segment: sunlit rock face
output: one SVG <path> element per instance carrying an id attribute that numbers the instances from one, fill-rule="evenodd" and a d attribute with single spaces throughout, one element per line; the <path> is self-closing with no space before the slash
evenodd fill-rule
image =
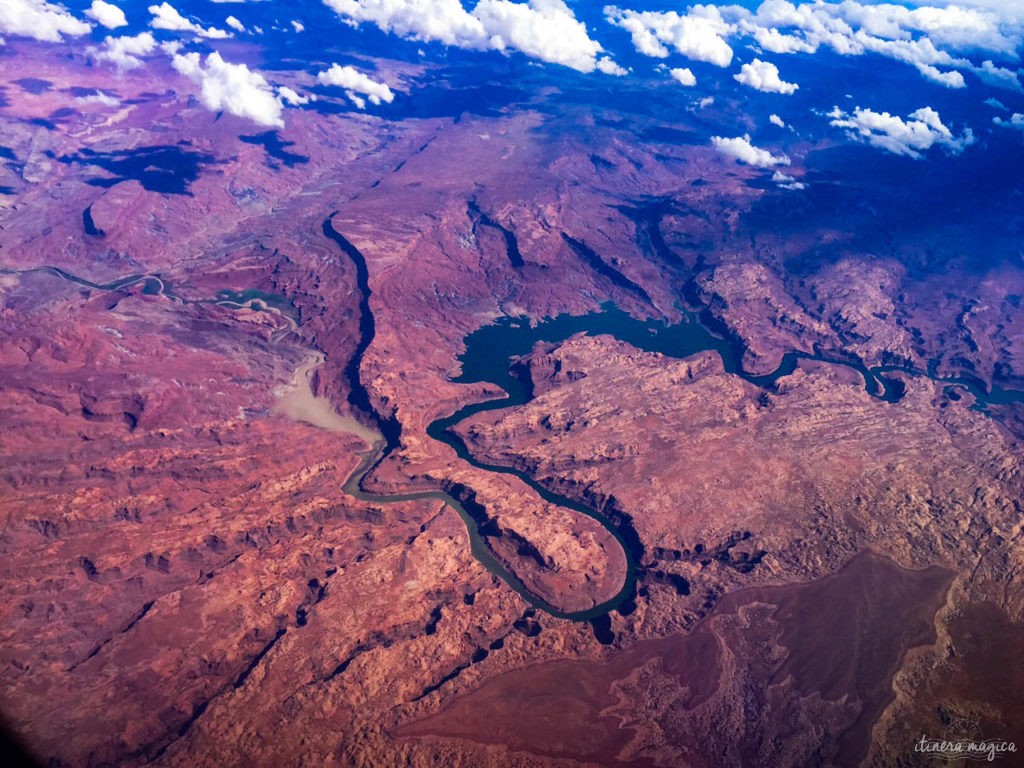
<path id="1" fill-rule="evenodd" d="M 560 2 L 128 4 L 15 0 L 0 10 L 0 725 L 26 764 L 64 766 L 685 766 L 917 765 L 928 742 L 975 740 L 1010 765 L 1024 744 L 1020 447 L 1024 429 L 1022 16 L 1012 3 L 830 3 L 602 7 Z"/>

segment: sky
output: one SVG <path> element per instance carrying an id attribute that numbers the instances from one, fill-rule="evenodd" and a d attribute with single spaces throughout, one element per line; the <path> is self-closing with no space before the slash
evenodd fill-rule
<path id="1" fill-rule="evenodd" d="M 389 82 L 373 66 L 374 56 L 445 65 L 455 51 L 485 67 L 503 61 L 540 67 L 564 84 L 566 75 L 601 81 L 610 92 L 646 85 L 678 89 L 695 111 L 724 98 L 747 100 L 756 123 L 782 132 L 813 129 L 899 156 L 921 161 L 937 153 L 961 155 L 996 133 L 1024 135 L 1024 77 L 1020 57 L 1024 36 L 1024 3 L 1019 0 L 934 0 L 896 4 L 849 0 L 769 0 L 731 4 L 615 1 L 606 5 L 558 0 L 328 0 L 281 4 L 266 0 L 163 0 L 159 3 L 86 0 L 61 5 L 43 0 L 4 0 L 0 5 L 0 35 L 9 46 L 22 37 L 52 45 L 81 44 L 98 65 L 110 68 L 112 77 L 163 60 L 189 82 L 206 109 L 228 112 L 267 128 L 285 129 L 291 110 L 315 108 L 318 97 L 339 96 L 354 110 L 382 110 L 424 83 L 406 80 Z M 780 186 L 800 184 L 783 171 L 792 161 L 781 149 L 756 145 L 750 134 L 733 131 L 710 137 L 716 150 L 742 164 L 774 169 Z M 280 70 L 258 62 L 299 56 L 303 86 L 281 84 Z M 879 73 L 900 72 L 898 89 L 875 77 Z M 239 42 L 262 52 L 262 56 L 239 55 Z"/>

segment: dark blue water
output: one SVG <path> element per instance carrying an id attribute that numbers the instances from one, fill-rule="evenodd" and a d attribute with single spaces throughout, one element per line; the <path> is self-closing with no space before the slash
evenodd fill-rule
<path id="1" fill-rule="evenodd" d="M 96 227 L 95 223 L 92 216 L 91 207 L 90 206 L 83 210 L 83 225 L 86 235 L 97 237 L 105 237 L 105 231 L 100 228 Z"/>
<path id="2" fill-rule="evenodd" d="M 466 350 L 460 359 L 464 370 L 456 382 L 493 382 L 517 400 L 528 386 L 509 367 L 511 358 L 528 354 L 537 342 L 560 342 L 576 334 L 596 335 L 607 334 L 642 350 L 680 359 L 705 351 L 713 351 L 720 355 L 725 371 L 767 390 L 775 389 L 779 379 L 794 372 L 800 360 L 810 360 L 848 367 L 862 376 L 867 393 L 886 402 L 896 402 L 903 396 L 904 384 L 883 374 L 896 372 L 922 376 L 928 374 L 893 366 L 870 368 L 854 357 L 796 352 L 786 353 L 777 369 L 765 375 L 748 374 L 741 365 L 745 348 L 741 342 L 712 331 L 696 313 L 685 313 L 680 323 L 670 324 L 653 320 L 639 320 L 608 303 L 600 312 L 577 316 L 560 315 L 532 326 L 525 318 L 504 318 L 497 323 L 480 328 L 465 339 Z M 967 386 L 970 382 L 952 379 L 948 382 Z"/>
<path id="3" fill-rule="evenodd" d="M 461 383 L 489 382 L 503 388 L 508 397 L 467 405 L 449 416 L 432 422 L 427 429 L 428 436 L 452 447 L 461 458 L 479 469 L 516 476 L 547 502 L 579 512 L 600 522 L 617 539 L 627 556 L 629 573 L 622 590 L 610 601 L 591 611 L 570 617 L 592 621 L 614 609 L 628 610 L 634 597 L 639 566 L 645 551 L 628 515 L 616 510 L 594 510 L 581 502 L 548 489 L 520 470 L 483 461 L 474 456 L 455 431 L 458 424 L 478 413 L 526 404 L 534 397 L 529 376 L 523 368 L 514 364 L 514 359 L 530 353 L 538 342 L 559 343 L 577 334 L 610 335 L 639 349 L 679 359 L 710 350 L 718 353 L 726 371 L 770 392 L 776 389 L 779 378 L 792 374 L 803 359 L 848 367 L 861 375 L 867 393 L 885 403 L 897 403 L 905 393 L 905 382 L 888 374 L 924 377 L 970 391 L 976 400 L 975 408 L 983 410 L 992 405 L 1024 402 L 1024 392 L 994 388 L 988 391 L 983 382 L 966 377 L 942 378 L 932 373 L 899 366 L 866 367 L 858 358 L 794 352 L 786 353 L 776 370 L 766 375 L 751 375 L 742 369 L 743 343 L 714 333 L 696 314 L 686 314 L 679 324 L 637 319 L 612 305 L 605 305 L 601 311 L 579 316 L 562 315 L 531 325 L 527 318 L 503 318 L 466 336 L 464 353 L 459 357 L 463 373 L 453 381 Z M 598 639 L 607 640 L 604 623 L 593 625 Z"/>

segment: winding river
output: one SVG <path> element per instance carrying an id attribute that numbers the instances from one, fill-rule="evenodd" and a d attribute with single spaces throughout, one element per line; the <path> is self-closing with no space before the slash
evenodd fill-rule
<path id="1" fill-rule="evenodd" d="M 741 362 L 744 349 L 741 343 L 716 335 L 703 324 L 696 313 L 687 313 L 681 323 L 671 325 L 651 320 L 641 321 L 608 304 L 601 311 L 579 316 L 561 315 L 533 325 L 525 318 L 506 318 L 471 333 L 465 340 L 465 351 L 460 357 L 463 373 L 453 381 L 460 383 L 488 382 L 500 386 L 508 396 L 467 405 L 448 416 L 428 424 L 427 435 L 452 447 L 460 458 L 478 469 L 516 476 L 547 502 L 576 511 L 598 521 L 622 546 L 628 561 L 628 573 L 620 590 L 613 598 L 585 611 L 563 612 L 531 593 L 519 579 L 494 558 L 479 530 L 483 521 L 474 517 L 463 505 L 442 490 L 396 495 L 369 494 L 361 489 L 362 480 L 389 451 L 386 441 L 378 441 L 343 487 L 346 492 L 362 500 L 376 504 L 431 498 L 442 501 L 456 510 L 469 529 L 473 553 L 480 562 L 522 596 L 529 604 L 554 616 L 574 620 L 593 620 L 615 609 L 634 596 L 638 565 L 644 549 L 628 518 L 621 516 L 615 523 L 579 501 L 550 490 L 525 473 L 514 468 L 487 463 L 475 457 L 455 431 L 457 424 L 478 413 L 523 405 L 534 397 L 527 379 L 516 376 L 511 359 L 529 353 L 538 342 L 559 343 L 576 334 L 610 335 L 639 349 L 680 359 L 711 350 L 721 356 L 725 370 L 767 391 L 774 391 L 779 379 L 794 372 L 801 360 L 811 360 L 850 368 L 861 375 L 867 393 L 883 402 L 898 403 L 904 392 L 904 382 L 885 375 L 895 373 L 926 378 L 971 392 L 977 409 L 984 410 L 990 405 L 1024 402 L 1024 392 L 994 388 L 990 391 L 979 381 L 963 377 L 941 378 L 930 372 L 894 366 L 867 367 L 859 360 L 795 352 L 785 354 L 776 370 L 766 375 L 752 375 L 743 370 Z"/>
<path id="2" fill-rule="evenodd" d="M 471 404 L 428 425 L 427 436 L 451 446 L 461 459 L 481 470 L 515 476 L 547 502 L 583 514 L 599 522 L 618 542 L 626 555 L 627 573 L 620 590 L 611 599 L 584 611 L 563 611 L 536 595 L 492 553 L 483 531 L 489 520 L 441 489 L 393 494 L 378 494 L 363 490 L 363 480 L 399 443 L 401 428 L 396 420 L 378 415 L 358 374 L 361 361 L 375 334 L 367 266 L 362 254 L 335 229 L 328 217 L 322 229 L 355 262 L 360 293 L 360 342 L 345 371 L 350 391 L 350 404 L 378 425 L 375 431 L 340 418 L 329 427 L 355 434 L 371 445 L 343 486 L 344 493 L 376 505 L 433 499 L 454 508 L 466 525 L 474 557 L 533 607 L 559 618 L 581 621 L 594 620 L 621 606 L 634 596 L 643 547 L 627 516 L 617 515 L 615 521 L 578 501 L 551 490 L 518 469 L 487 463 L 475 457 L 455 431 L 460 422 L 478 413 L 523 405 L 534 397 L 528 379 L 517 375 L 511 359 L 528 354 L 538 342 L 559 343 L 576 334 L 609 335 L 642 350 L 680 359 L 711 350 L 721 357 L 725 370 L 765 390 L 774 391 L 779 379 L 792 373 L 803 359 L 847 367 L 861 375 L 868 395 L 895 404 L 904 394 L 903 382 L 886 374 L 921 377 L 971 392 L 975 409 L 986 410 L 988 406 L 1024 402 L 1024 392 L 986 387 L 982 381 L 966 377 L 938 377 L 935 372 L 897 366 L 866 367 L 859 359 L 793 352 L 785 354 L 776 370 L 766 375 L 750 375 L 742 368 L 743 343 L 713 332 L 697 313 L 685 313 L 681 322 L 672 325 L 652 320 L 639 320 L 610 304 L 588 315 L 561 315 L 532 324 L 525 318 L 503 318 L 466 336 L 461 372 L 455 383 L 489 382 L 502 388 L 508 396 Z M 144 294 L 160 294 L 178 302 L 254 308 L 277 312 L 291 321 L 289 330 L 295 327 L 289 303 L 280 296 L 255 291 L 218 293 L 216 299 L 186 299 L 173 293 L 168 283 L 157 275 L 132 275 L 103 285 L 87 281 L 52 266 L 29 270 L 0 270 L 0 274 L 42 272 L 96 290 L 115 291 L 142 281 Z M 320 424 L 317 419 L 329 419 L 319 403 L 295 404 L 297 418 Z M 323 359 L 319 354 L 299 372 L 306 378 Z M 310 407 L 320 416 L 310 416 Z"/>
<path id="3" fill-rule="evenodd" d="M 134 274 L 106 283 L 96 283 L 76 276 L 58 267 L 43 266 L 19 270 L 0 267 L 0 275 L 21 275 L 40 274 L 52 276 L 70 283 L 95 290 L 108 292 L 122 290 L 136 284 L 142 283 L 142 294 L 152 296 L 163 296 L 181 305 L 215 305 L 235 309 L 248 309 L 272 313 L 282 318 L 287 326 L 274 334 L 274 341 L 297 329 L 298 315 L 293 304 L 281 295 L 249 288 L 243 291 L 221 290 L 212 298 L 189 298 L 176 293 L 171 283 L 158 274 Z"/>

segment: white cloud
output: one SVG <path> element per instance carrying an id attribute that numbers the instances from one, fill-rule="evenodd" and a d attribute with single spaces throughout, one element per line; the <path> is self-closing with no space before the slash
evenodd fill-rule
<path id="1" fill-rule="evenodd" d="M 796 5 L 786 0 L 767 0 L 747 19 L 747 28 L 778 26 L 792 28 L 794 34 L 812 46 L 827 45 L 839 51 L 843 45 L 871 45 L 869 39 L 888 41 L 926 40 L 931 44 L 953 51 L 986 50 L 1011 54 L 1017 46 L 1017 33 L 1008 28 L 998 14 L 960 7 L 963 3 L 946 7 L 925 6 L 913 9 L 891 3 L 875 3 L 847 0 L 837 3 L 807 2 Z"/>
<path id="2" fill-rule="evenodd" d="M 326 85 L 336 86 L 345 89 L 347 97 L 359 108 L 364 109 L 367 98 L 373 105 L 378 105 L 383 102 L 390 103 L 394 100 L 394 93 L 388 85 L 374 80 L 365 74 L 350 66 L 341 66 L 333 64 L 328 70 L 317 73 L 317 82 Z"/>
<path id="3" fill-rule="evenodd" d="M 226 18 L 225 23 L 226 25 L 239 32 L 245 32 L 245 27 L 234 15 L 230 15 Z"/>
<path id="4" fill-rule="evenodd" d="M 908 32 L 922 33 L 935 43 L 953 50 L 966 50 L 977 49 L 1013 53 L 1015 46 L 1013 38 L 1007 34 L 998 16 L 986 12 L 954 5 L 943 7 L 928 5 L 913 9 L 893 4 L 872 5 L 855 2 L 843 2 L 833 11 L 847 21 L 861 26 L 868 34 L 891 39 L 903 37 Z"/>
<path id="5" fill-rule="evenodd" d="M 487 35 L 480 20 L 465 10 L 459 0 L 325 0 L 325 4 L 354 23 L 371 22 L 386 32 L 417 40 L 436 41 L 459 47 L 476 48 L 486 47 Z"/>
<path id="6" fill-rule="evenodd" d="M 914 66 L 926 79 L 947 87 L 964 87 L 963 76 L 958 72 L 947 69 L 947 71 L 940 70 L 936 64 L 949 68 L 958 66 L 969 67 L 971 63 L 964 59 L 955 58 L 946 51 L 939 50 L 929 38 L 924 37 L 914 40 L 885 40 L 871 36 L 861 31 L 856 34 L 855 40 L 862 45 L 864 52 L 871 52 Z"/>
<path id="7" fill-rule="evenodd" d="M 290 22 L 296 33 L 300 33 L 304 31 L 305 27 L 301 22 L 294 20 Z"/>
<path id="8" fill-rule="evenodd" d="M 976 76 L 987 84 L 992 86 L 1020 92 L 1024 91 L 1019 78 L 1019 72 L 995 65 L 992 60 L 986 60 L 979 66 L 972 66 L 971 69 Z"/>
<path id="9" fill-rule="evenodd" d="M 939 114 L 930 107 L 923 107 L 910 114 L 906 120 L 885 112 L 881 113 L 857 107 L 851 116 L 836 107 L 827 115 L 831 118 L 831 125 L 845 129 L 851 138 L 865 141 L 869 144 L 896 154 L 921 159 L 924 153 L 933 146 L 942 146 L 951 154 L 958 154 L 975 141 L 973 134 L 968 127 L 959 137 L 954 135 L 950 129 L 942 123 Z"/>
<path id="10" fill-rule="evenodd" d="M 204 28 L 200 25 L 190 21 L 184 17 L 172 6 L 168 2 L 164 2 L 159 5 L 150 5 L 147 10 L 153 15 L 151 26 L 155 29 L 161 29 L 171 31 L 191 32 L 201 37 L 212 39 L 221 39 L 231 36 L 225 31 L 212 27 Z"/>
<path id="11" fill-rule="evenodd" d="M 639 52 L 651 57 L 664 58 L 669 56 L 669 44 L 677 52 L 691 59 L 725 67 L 731 63 L 733 51 L 724 38 L 736 28 L 726 22 L 717 7 L 699 5 L 689 8 L 685 16 L 672 11 L 662 12 L 622 10 L 614 6 L 606 6 L 604 10 L 607 21 L 631 33 L 633 45 Z"/>
<path id="12" fill-rule="evenodd" d="M 608 21 L 630 33 L 635 49 L 648 56 L 666 59 L 674 53 L 724 66 L 730 63 L 734 41 L 748 39 L 762 51 L 778 54 L 813 53 L 826 47 L 843 56 L 878 55 L 911 65 L 928 81 L 947 88 L 966 88 L 965 74 L 972 72 L 989 85 L 1023 91 L 1018 70 L 991 61 L 1019 61 L 1019 53 L 1024 44 L 1024 0 L 906 0 L 915 7 L 877 0 L 764 0 L 753 12 L 736 5 L 695 5 L 682 12 L 640 12 L 608 6 L 603 10 Z M 976 63 L 982 54 L 988 54 L 985 63 Z"/>
<path id="13" fill-rule="evenodd" d="M 753 146 L 750 141 L 750 135 L 745 135 L 741 137 L 727 138 L 716 136 L 712 138 L 712 144 L 719 152 L 740 162 L 749 165 L 762 168 L 790 164 L 790 159 L 784 154 L 777 156 L 773 155 L 767 150 Z"/>
<path id="14" fill-rule="evenodd" d="M 301 106 L 316 100 L 315 95 L 301 95 L 289 87 L 285 86 L 281 86 L 277 88 L 279 100 L 283 103 L 294 106 Z"/>
<path id="15" fill-rule="evenodd" d="M 993 118 L 993 123 L 1002 127 L 1013 128 L 1019 130 L 1024 131 L 1024 114 L 1020 113 L 1013 113 L 1010 118 L 1006 119 L 997 116 Z"/>
<path id="16" fill-rule="evenodd" d="M 511 48 L 543 61 L 563 65 L 582 72 L 592 72 L 597 66 L 596 58 L 603 48 L 588 36 L 585 24 L 577 20 L 562 0 L 532 0 L 527 4 L 498 0 L 479 0 L 472 15 L 479 19 L 489 39 L 489 46 L 499 50 Z"/>
<path id="17" fill-rule="evenodd" d="M 776 27 L 757 27 L 754 31 L 754 39 L 761 48 L 770 52 L 784 54 L 801 52 L 806 53 L 814 53 L 818 47 L 801 38 L 793 35 L 781 33 Z"/>
<path id="18" fill-rule="evenodd" d="M 914 65 L 918 70 L 926 79 L 943 86 L 950 88 L 963 88 L 967 86 L 962 74 L 959 71 L 953 70 L 942 71 L 935 67 L 929 64 L 918 63 Z"/>
<path id="19" fill-rule="evenodd" d="M 201 86 L 200 99 L 204 106 L 211 111 L 223 110 L 263 125 L 281 128 L 285 125 L 282 118 L 283 106 L 262 74 L 251 70 L 244 64 L 232 64 L 225 62 L 218 52 L 212 52 L 206 57 L 205 66 L 196 52 L 173 55 L 172 64 L 175 69 Z"/>
<path id="20" fill-rule="evenodd" d="M 696 78 L 692 71 L 688 68 L 673 68 L 669 70 L 670 76 L 677 82 L 682 85 L 688 87 L 696 86 Z"/>
<path id="21" fill-rule="evenodd" d="M 989 98 L 985 99 L 984 104 L 998 110 L 1003 111 L 1009 111 L 1007 107 L 1000 101 L 994 98 Z"/>
<path id="22" fill-rule="evenodd" d="M 118 106 L 121 102 L 116 98 L 99 90 L 92 94 L 76 97 L 75 101 L 84 104 L 99 104 L 105 106 Z"/>
<path id="23" fill-rule="evenodd" d="M 927 4 L 942 7 L 953 5 L 979 9 L 995 13 L 1003 24 L 1024 23 L 1024 7 L 1016 0 L 929 0 Z M 914 3 L 918 5 L 924 4 L 919 1 Z"/>
<path id="24" fill-rule="evenodd" d="M 124 13 L 118 6 L 108 3 L 103 0 L 93 0 L 91 7 L 85 11 L 85 14 L 96 21 L 103 26 L 109 29 L 113 29 L 127 25 L 127 20 Z"/>
<path id="25" fill-rule="evenodd" d="M 653 25 L 646 22 L 643 14 L 632 11 L 621 11 L 615 8 L 611 8 L 615 15 L 607 17 L 610 22 L 626 31 L 630 32 L 635 49 L 646 56 L 658 58 L 667 58 L 670 54 L 668 48 L 663 45 L 653 30 Z"/>
<path id="26" fill-rule="evenodd" d="M 625 76 L 630 71 L 618 64 L 608 56 L 602 56 L 597 62 L 597 70 L 605 74 L 616 76 Z"/>
<path id="27" fill-rule="evenodd" d="M 603 47 L 588 35 L 585 24 L 579 21 L 562 0 L 529 0 L 525 4 L 508 0 L 479 0 L 472 12 L 467 11 L 459 0 L 323 0 L 326 4 L 353 24 L 371 22 L 384 31 L 415 40 L 432 41 L 469 49 L 506 51 L 515 50 L 542 61 L 559 64 L 584 72 L 591 72 L 597 69 L 617 71 L 607 64 L 602 68 L 597 58 Z"/>
<path id="28" fill-rule="evenodd" d="M 899 4 L 861 0 L 794 2 L 787 0 L 765 0 L 754 12 L 733 6 L 728 11 L 733 20 L 730 36 L 752 38 L 762 50 L 778 54 L 812 53 L 825 46 L 842 55 L 857 56 L 872 53 L 912 65 L 929 81 L 946 87 L 959 88 L 966 86 L 961 72 L 974 71 L 989 84 L 1020 89 L 1020 84 L 1012 70 L 982 66 L 980 71 L 970 59 L 982 52 L 1006 59 L 1016 59 L 1024 40 L 1024 4 L 1018 0 L 927 0 L 909 8 Z"/>
<path id="29" fill-rule="evenodd" d="M 197 26 L 183 17 L 175 8 L 166 2 L 163 2 L 160 6 L 152 5 L 148 7 L 148 10 L 153 17 L 151 24 L 154 28 L 176 31 L 195 31 Z"/>
<path id="30" fill-rule="evenodd" d="M 785 128 L 786 124 L 784 120 L 778 115 L 773 113 L 769 115 L 769 122 L 774 125 L 781 128 Z"/>
<path id="31" fill-rule="evenodd" d="M 792 94 L 799 88 L 798 84 L 786 82 L 780 79 L 779 71 L 776 65 L 770 62 L 766 62 L 755 58 L 752 62 L 743 64 L 740 73 L 734 76 L 735 80 L 763 92 L 787 94 Z"/>
<path id="32" fill-rule="evenodd" d="M 125 71 L 142 66 L 143 62 L 140 57 L 148 55 L 156 49 L 157 45 L 153 35 L 149 32 L 144 32 L 132 37 L 125 36 L 117 37 L 106 36 L 101 47 L 88 49 L 97 61 L 113 63 L 119 71 Z"/>
<path id="33" fill-rule="evenodd" d="M 779 188 L 789 190 L 801 190 L 806 189 L 807 185 L 805 183 L 797 181 L 795 177 L 785 174 L 777 169 L 772 175 L 771 180 L 778 185 Z"/>
<path id="34" fill-rule="evenodd" d="M 90 25 L 72 16 L 65 8 L 49 3 L 44 0 L 1 0 L 0 5 L 0 31 L 11 35 L 28 37 L 45 42 L 62 42 L 63 35 L 78 36 L 88 33 L 91 29 Z"/>

